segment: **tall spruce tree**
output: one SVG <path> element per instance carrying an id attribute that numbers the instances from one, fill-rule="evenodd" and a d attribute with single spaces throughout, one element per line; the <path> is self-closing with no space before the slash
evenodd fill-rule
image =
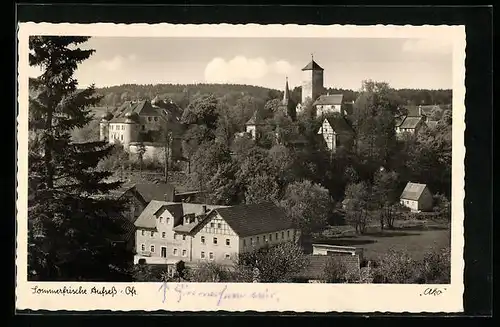
<path id="1" fill-rule="evenodd" d="M 110 154 L 112 146 L 103 142 L 74 143 L 69 135 L 73 129 L 83 127 L 92 120 L 91 106 L 97 104 L 101 97 L 95 95 L 94 85 L 79 91 L 74 73 L 78 65 L 92 55 L 95 50 L 82 50 L 79 45 L 86 42 L 90 37 L 68 37 L 36 36 L 29 39 L 30 56 L 29 61 L 31 66 L 41 67 L 43 73 L 37 78 L 30 80 L 29 125 L 29 185 L 28 208 L 28 280 L 78 280 L 111 281 L 123 280 L 130 255 L 124 246 L 116 245 L 116 239 L 124 232 L 120 219 L 116 219 L 125 204 L 106 195 L 112 190 L 120 186 L 120 182 L 105 182 L 112 173 L 96 169 L 97 163 Z"/>

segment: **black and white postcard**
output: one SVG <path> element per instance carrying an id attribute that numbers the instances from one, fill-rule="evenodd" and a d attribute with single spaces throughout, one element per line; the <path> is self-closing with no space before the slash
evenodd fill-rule
<path id="1" fill-rule="evenodd" d="M 340 312 L 463 312 L 465 69 L 465 26 L 351 26 L 277 25 L 71 24 L 19 23 L 18 106 L 16 309 L 42 310 L 249 311 Z"/>

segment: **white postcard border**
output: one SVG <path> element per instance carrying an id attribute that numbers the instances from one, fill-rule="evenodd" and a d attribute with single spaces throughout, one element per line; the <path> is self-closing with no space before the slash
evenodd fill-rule
<path id="1" fill-rule="evenodd" d="M 464 133 L 465 129 L 465 26 L 399 26 L 387 25 L 365 26 L 343 25 L 320 26 L 304 25 L 261 25 L 255 24 L 241 25 L 219 24 L 186 25 L 160 24 L 115 24 L 107 23 L 85 24 L 20 23 L 18 29 L 18 77 L 18 150 L 17 195 L 16 310 L 111 310 L 124 311 L 135 310 L 154 311 L 158 310 L 175 311 L 280 311 L 313 312 L 463 312 L 464 229 L 465 169 L 464 165 L 465 153 Z M 28 132 L 28 35 L 64 35 L 160 37 L 310 37 L 349 38 L 373 37 L 384 38 L 430 38 L 436 41 L 452 39 L 454 44 L 453 65 L 452 223 L 451 285 L 327 284 L 298 284 L 190 283 L 182 290 L 180 284 L 142 283 L 83 283 L 27 282 L 27 166 Z M 63 287 L 77 289 L 81 286 L 89 292 L 92 287 L 116 290 L 115 296 L 87 295 L 59 295 L 35 294 L 34 286 L 41 288 L 58 288 Z M 425 290 L 437 288 L 442 292 L 438 295 L 425 295 Z M 189 291 L 196 291 L 198 296 L 189 295 Z"/>

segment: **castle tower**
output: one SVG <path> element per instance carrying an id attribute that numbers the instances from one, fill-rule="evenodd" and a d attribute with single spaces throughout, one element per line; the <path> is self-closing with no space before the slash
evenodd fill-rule
<path id="1" fill-rule="evenodd" d="M 109 138 L 109 125 L 110 121 L 113 117 L 113 116 L 110 112 L 106 112 L 106 113 L 102 115 L 100 123 L 100 141 L 107 141 Z"/>
<path id="2" fill-rule="evenodd" d="M 138 128 L 138 122 L 139 118 L 136 112 L 129 112 L 125 114 L 125 119 L 123 127 L 124 127 L 123 136 L 123 145 L 127 148 L 130 143 L 130 142 L 134 142 L 137 140 Z"/>
<path id="3" fill-rule="evenodd" d="M 314 60 L 313 56 L 311 54 L 311 62 L 302 69 L 302 97 L 301 101 L 303 105 L 306 102 L 308 98 L 314 101 L 321 95 L 324 89 L 323 80 L 323 68 L 318 65 Z"/>

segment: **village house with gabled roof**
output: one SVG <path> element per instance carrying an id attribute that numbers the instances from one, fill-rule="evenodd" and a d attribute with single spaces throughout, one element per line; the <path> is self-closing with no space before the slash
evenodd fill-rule
<path id="1" fill-rule="evenodd" d="M 409 208 L 413 212 L 431 211 L 433 207 L 433 197 L 431 192 L 426 184 L 415 183 L 413 182 L 408 182 L 402 193 L 400 197 L 400 201 L 401 205 Z"/>
<path id="2" fill-rule="evenodd" d="M 338 113 L 342 115 L 345 115 L 343 103 L 343 94 L 331 94 L 327 93 L 326 95 L 320 95 L 313 103 L 313 107 L 315 108 L 315 112 L 318 117 L 322 116 L 329 113 Z"/>
<path id="3" fill-rule="evenodd" d="M 317 134 L 321 135 L 328 149 L 333 152 L 336 152 L 339 147 L 342 146 L 348 147 L 352 146 L 354 138 L 354 131 L 347 120 L 342 115 L 334 114 L 324 118 L 322 124 L 319 128 Z"/>
<path id="4" fill-rule="evenodd" d="M 412 135 L 416 135 L 421 131 L 427 128 L 435 128 L 438 122 L 430 119 L 431 114 L 432 110 L 436 109 L 440 109 L 439 106 L 420 106 L 404 106 L 403 110 L 407 112 L 406 113 L 395 118 L 395 122 L 396 136 L 397 134 L 400 138 L 404 133 L 408 133 Z"/>
<path id="5" fill-rule="evenodd" d="M 126 150 L 132 153 L 137 153 L 139 144 L 144 144 L 146 149 L 144 154 L 144 158 L 154 158 L 158 157 L 162 158 L 166 140 L 166 133 L 171 133 L 173 142 L 169 145 L 172 157 L 181 157 L 181 144 L 178 136 L 182 133 L 180 118 L 183 112 L 176 104 L 169 100 L 163 101 L 156 97 L 151 101 L 147 100 L 131 101 L 125 102 L 113 112 L 107 112 L 101 117 L 100 126 L 100 140 L 115 144 L 122 144 Z"/>
<path id="6" fill-rule="evenodd" d="M 137 253 L 134 258 L 134 263 L 159 264 L 172 265 L 181 260 L 188 263 L 197 263 L 205 261 L 214 261 L 227 265 L 232 265 L 238 254 L 254 250 L 264 246 L 278 244 L 282 242 L 298 240 L 300 236 L 300 231 L 294 228 L 292 222 L 288 219 L 283 210 L 272 203 L 266 203 L 232 206 L 233 207 L 180 203 L 174 203 L 162 201 L 151 201 L 135 223 L 137 229 L 136 236 Z"/>

